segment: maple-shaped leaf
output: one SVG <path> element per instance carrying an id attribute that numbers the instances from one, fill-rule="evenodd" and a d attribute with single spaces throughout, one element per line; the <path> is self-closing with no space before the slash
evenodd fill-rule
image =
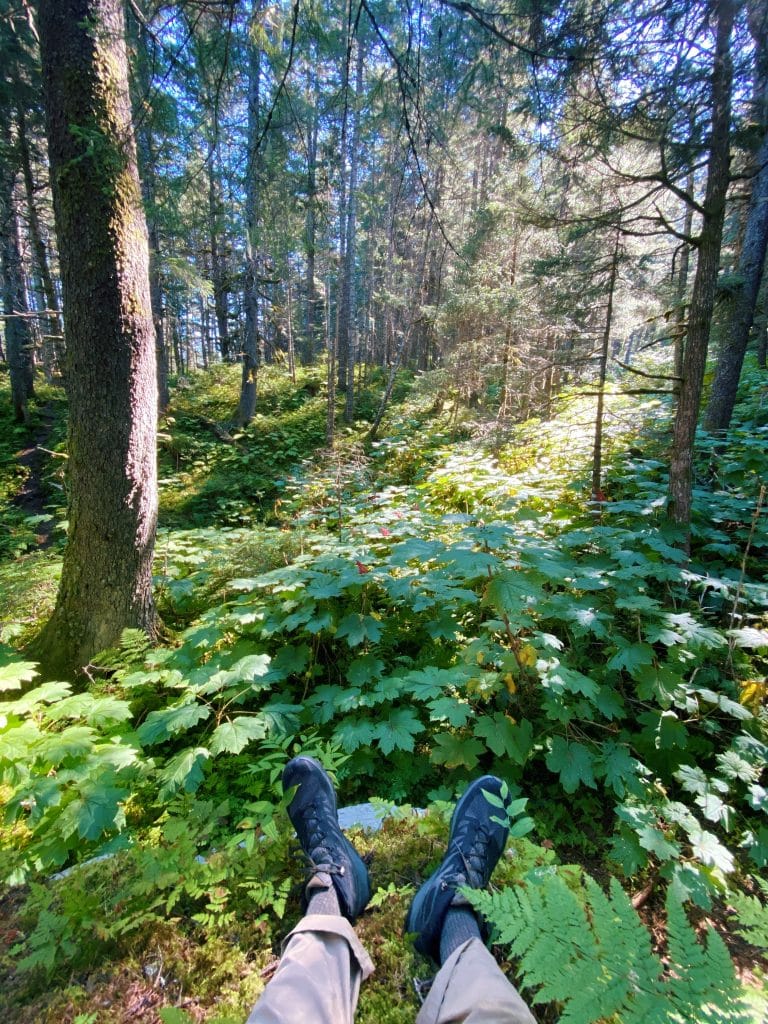
<path id="1" fill-rule="evenodd" d="M 58 733 L 47 734 L 35 751 L 51 765 L 58 765 L 67 760 L 80 758 L 92 749 L 96 736 L 95 731 L 89 727 L 77 725 L 69 727 Z"/>
<path id="2" fill-rule="evenodd" d="M 312 720 L 319 724 L 324 724 L 332 720 L 338 712 L 340 700 L 348 691 L 344 688 L 331 684 L 322 684 L 315 688 L 312 694 L 306 699 L 306 705 L 312 708 Z M 356 693 L 359 697 L 359 689 Z"/>
<path id="3" fill-rule="evenodd" d="M 151 712 L 137 731 L 141 743 L 149 745 L 166 740 L 171 736 L 191 728 L 210 717 L 210 708 L 186 698 L 182 703 Z"/>
<path id="4" fill-rule="evenodd" d="M 445 722 L 451 726 L 459 728 L 465 725 L 473 715 L 473 708 L 469 703 L 452 696 L 441 696 L 429 702 L 430 716 L 431 720 Z"/>
<path id="5" fill-rule="evenodd" d="M 623 699 L 616 691 L 613 687 L 605 685 L 599 688 L 598 692 L 593 702 L 602 715 L 609 719 L 618 719 L 622 717 L 625 711 L 625 707 Z"/>
<path id="6" fill-rule="evenodd" d="M 687 745 L 689 734 L 686 727 L 672 710 L 667 710 L 662 712 L 654 711 L 646 712 L 638 716 L 638 721 L 645 726 L 641 734 L 646 739 L 650 741 L 657 749 L 664 750 L 676 748 L 683 748 Z"/>
<path id="7" fill-rule="evenodd" d="M 597 684 L 587 676 L 578 671 L 561 664 L 555 666 L 548 671 L 542 681 L 546 684 L 552 683 L 556 687 L 561 687 L 569 692 L 581 694 L 591 699 L 597 698 L 598 690 Z"/>
<path id="8" fill-rule="evenodd" d="M 203 764 L 210 756 L 210 751 L 202 747 L 184 749 L 174 757 L 170 759 L 164 768 L 158 772 L 158 776 L 162 783 L 159 793 L 160 799 L 163 800 L 181 790 L 190 793 L 194 792 L 203 780 Z"/>
<path id="9" fill-rule="evenodd" d="M 362 687 L 371 681 L 380 677 L 384 671 L 384 662 L 369 653 L 352 661 L 347 670 L 347 681 L 356 687 Z"/>
<path id="10" fill-rule="evenodd" d="M 484 595 L 485 603 L 501 614 L 509 616 L 514 616 L 537 604 L 543 595 L 541 586 L 531 581 L 530 575 L 524 571 L 506 570 L 495 575 L 488 584 Z"/>
<path id="11" fill-rule="evenodd" d="M 57 823 L 62 835 L 66 838 L 75 832 L 83 839 L 95 840 L 109 829 L 122 826 L 125 819 L 121 803 L 128 795 L 128 790 L 95 781 L 83 783 L 79 790 L 79 796 L 67 806 L 58 819 Z"/>
<path id="12" fill-rule="evenodd" d="M 229 721 L 222 722 L 213 732 L 210 744 L 211 753 L 215 755 L 224 752 L 238 754 L 254 739 L 262 739 L 266 736 L 267 730 L 266 724 L 261 716 L 255 715 L 251 716 L 238 716 Z"/>
<path id="13" fill-rule="evenodd" d="M 619 797 L 624 797 L 627 789 L 627 781 L 635 779 L 637 775 L 638 762 L 631 756 L 629 748 L 626 744 L 618 744 L 612 741 L 605 741 L 602 746 L 601 751 L 602 771 L 605 776 L 605 781 Z"/>
<path id="14" fill-rule="evenodd" d="M 434 763 L 443 764 L 450 769 L 462 766 L 472 769 L 477 765 L 479 757 L 484 751 L 484 745 L 474 738 L 462 736 L 456 733 L 439 733 L 433 737 L 434 745 L 431 755 L 431 759 Z"/>
<path id="15" fill-rule="evenodd" d="M 374 735 L 383 753 L 388 754 L 397 749 L 413 751 L 415 742 L 413 737 L 424 730 L 424 726 L 413 711 L 408 708 L 398 708 L 393 711 L 385 722 L 378 723 L 374 729 Z"/>
<path id="16" fill-rule="evenodd" d="M 637 832 L 639 845 L 662 861 L 675 859 L 680 856 L 680 848 L 678 844 L 668 840 L 659 828 L 648 825 L 640 828 Z"/>
<path id="17" fill-rule="evenodd" d="M 727 848 L 723 846 L 715 835 L 703 829 L 699 828 L 688 833 L 694 855 L 705 864 L 712 867 L 718 868 L 725 873 L 729 873 L 734 870 L 735 864 L 733 856 Z"/>
<path id="18" fill-rule="evenodd" d="M 623 831 L 611 839 L 609 844 L 610 858 L 618 864 L 627 878 L 636 874 L 647 862 L 647 858 L 640 846 L 635 834 Z"/>
<path id="19" fill-rule="evenodd" d="M 371 719 L 348 716 L 341 721 L 336 727 L 333 734 L 334 742 L 339 743 L 346 753 L 351 753 L 361 747 L 370 745 L 375 737 L 375 724 Z"/>
<path id="20" fill-rule="evenodd" d="M 4 665 L 0 665 L 0 691 L 4 691 L 21 689 L 23 682 L 31 681 L 38 673 L 36 663 L 17 661 Z"/>
<path id="21" fill-rule="evenodd" d="M 615 640 L 618 649 L 607 663 L 607 668 L 616 671 L 626 670 L 633 677 L 636 672 L 644 667 L 653 664 L 654 652 L 650 644 L 641 642 L 631 643 L 618 636 Z"/>
<path id="22" fill-rule="evenodd" d="M 551 748 L 546 757 L 546 764 L 550 771 L 559 773 L 561 784 L 566 793 L 573 793 L 581 784 L 596 789 L 593 767 L 594 759 L 592 754 L 584 745 L 577 742 L 571 743 L 561 736 L 555 736 L 552 740 Z"/>
<path id="23" fill-rule="evenodd" d="M 507 756 L 517 764 L 521 765 L 525 764 L 533 746 L 533 731 L 530 722 L 525 719 L 518 724 L 500 711 L 490 715 L 483 716 L 475 723 L 474 735 L 484 739 L 487 746 L 497 757 Z"/>
<path id="24" fill-rule="evenodd" d="M 55 703 L 71 694 L 71 684 L 62 682 L 46 682 L 12 701 L 2 701 L 2 711 L 4 715 L 24 715 L 41 703 Z M 48 711 L 43 712 L 47 717 Z"/>
<path id="25" fill-rule="evenodd" d="M 363 693 L 359 700 L 360 705 L 370 707 L 383 703 L 396 701 L 406 689 L 403 677 L 397 674 L 384 676 L 376 680 L 374 685 Z"/>
<path id="26" fill-rule="evenodd" d="M 347 642 L 350 647 L 358 646 L 367 639 L 374 643 L 380 639 L 382 632 L 381 624 L 373 616 L 356 613 L 349 613 L 339 623 L 335 635 L 340 638 L 346 638 Z"/>
<path id="27" fill-rule="evenodd" d="M 409 672 L 405 678 L 406 683 L 419 700 L 425 701 L 437 698 L 445 692 L 446 688 L 461 686 L 472 675 L 471 666 L 460 664 L 447 668 L 439 668 L 432 666 Z"/>

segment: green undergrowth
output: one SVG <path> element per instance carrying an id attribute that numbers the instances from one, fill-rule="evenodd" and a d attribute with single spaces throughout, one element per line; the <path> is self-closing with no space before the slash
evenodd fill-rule
<path id="1" fill-rule="evenodd" d="M 295 384 L 283 367 L 270 366 L 261 368 L 254 420 L 245 428 L 235 427 L 235 414 L 241 367 L 220 365 L 179 382 L 174 391 L 171 406 L 160 429 L 160 515 L 162 524 L 172 527 L 198 526 L 212 523 L 235 526 L 281 520 L 286 486 L 302 462 L 314 459 L 326 444 L 325 367 L 298 368 Z M 357 425 L 339 427 L 338 434 L 342 449 L 347 439 L 363 432 L 373 415 L 382 383 L 378 371 L 356 397 Z M 394 402 L 403 400 L 405 379 L 392 398 Z"/>
<path id="2" fill-rule="evenodd" d="M 543 886 L 534 919 L 555 921 L 568 904 L 573 922 L 592 921 L 589 970 L 611 977 L 603 955 L 614 917 L 629 957 L 642 953 L 650 991 L 679 1009 L 679 1020 L 708 1019 L 692 1000 L 698 977 L 681 971 L 686 958 L 725 987 L 734 985 L 718 944 L 699 943 L 687 924 L 730 904 L 756 919 L 748 941 L 761 948 L 765 895 L 755 881 L 768 865 L 768 724 L 767 447 L 763 378 L 751 368 L 728 438 L 698 438 L 691 558 L 665 514 L 669 410 L 661 401 L 608 400 L 603 501 L 590 501 L 591 402 L 564 394 L 555 420 L 513 426 L 471 419 L 440 408 L 426 378 L 392 409 L 378 442 L 366 444 L 364 422 L 341 432 L 334 452 L 321 451 L 323 426 L 317 372 L 302 373 L 296 390 L 278 369 L 266 374 L 255 424 L 238 434 L 231 425 L 234 368 L 221 368 L 177 390 L 162 447 L 164 526 L 158 540 L 154 582 L 169 640 L 154 647 L 138 631 L 126 631 L 119 647 L 95 658 L 87 693 L 61 681 L 35 685 L 35 666 L 17 661 L 1 667 L 0 779 L 5 807 L 4 874 L 8 881 L 33 885 L 26 936 L 13 953 L 35 971 L 78 970 L 66 948 L 87 949 L 89 940 L 65 934 L 83 897 L 64 913 L 40 878 L 97 854 L 114 853 L 121 877 L 106 887 L 109 923 L 97 938 L 101 957 L 124 957 L 141 929 L 182 931 L 185 943 L 216 935 L 233 944 L 235 974 L 250 957 L 260 964 L 296 900 L 284 887 L 286 823 L 277 782 L 286 759 L 302 748 L 335 770 L 347 802 L 374 798 L 446 809 L 469 780 L 484 771 L 501 776 L 521 811 L 514 830 L 537 836 L 502 882 Z M 411 826 L 388 826 L 391 852 L 371 847 L 378 903 L 360 927 L 384 967 L 361 1003 L 362 1020 L 400 1021 L 412 1010 L 411 960 L 396 929 L 413 888 L 439 859 L 441 837 L 429 835 L 429 818 L 411 850 Z M 520 960 L 530 997 L 543 993 L 544 1019 L 587 1020 L 562 988 L 539 989 L 539 958 L 510 927 L 517 905 L 504 901 L 490 908 L 506 944 Z M 616 886 L 654 892 L 681 970 L 666 966 Z M 0 575 L 24 631 L 35 614 L 32 592 Z M 633 1021 L 644 1004 L 626 991 L 599 1005 L 605 1017 Z M 585 864 L 601 882 L 601 896 L 579 872 Z M 29 555 L 30 577 L 54 563 Z M 250 946 L 247 931 L 259 931 L 265 945 Z"/>
<path id="3" fill-rule="evenodd" d="M 191 805 L 169 815 L 144 844 L 59 879 L 33 885 L 28 896 L 5 916 L 7 934 L 17 941 L 0 956 L 0 1009 L 20 1024 L 54 1018 L 65 1023 L 88 1018 L 103 1024 L 122 1021 L 128 994 L 170 1021 L 242 1022 L 275 968 L 281 941 L 301 915 L 298 898 L 303 876 L 280 811 L 275 819 L 278 829 L 258 844 L 214 849 L 210 846 L 211 807 Z M 617 1019 L 679 1020 L 758 1022 L 761 1004 L 754 989 L 742 989 L 720 938 L 712 932 L 698 938 L 678 899 L 669 897 L 674 926 L 662 968 L 650 934 L 615 882 L 609 897 L 578 864 L 560 864 L 553 850 L 518 837 L 510 841 L 495 872 L 491 894 L 469 894 L 490 920 L 497 959 L 543 1020 L 559 1019 L 589 1023 L 608 1018 L 602 1011 L 625 1000 L 631 1014 Z M 450 805 L 437 805 L 425 817 L 415 817 L 407 806 L 396 810 L 375 833 L 352 830 L 350 836 L 370 867 L 373 899 L 355 928 L 376 964 L 373 976 L 363 985 L 356 1019 L 364 1024 L 400 1024 L 414 1019 L 419 1005 L 414 981 L 429 982 L 436 967 L 415 952 L 402 927 L 413 892 L 439 863 L 445 849 Z M 750 925 L 764 945 L 768 910 L 755 898 Z M 280 878 L 279 895 L 267 894 L 268 877 Z M 509 944 L 514 960 L 504 958 Z"/>
<path id="4" fill-rule="evenodd" d="M 46 452 L 39 452 L 35 457 L 44 467 L 40 484 L 42 508 L 27 508 L 21 500 L 22 492 L 33 470 L 28 459 L 37 446 L 61 453 L 63 449 L 66 404 L 62 388 L 41 383 L 36 385 L 36 397 L 29 402 L 29 422 L 25 424 L 14 423 L 9 386 L 5 383 L 0 386 L 0 518 L 4 527 L 0 536 L 0 560 L 14 559 L 38 546 L 41 524 L 44 520 L 57 521 L 64 519 L 63 468 L 65 460 L 61 458 L 49 458 Z M 23 464 L 19 458 L 24 452 L 27 461 Z M 64 539 L 61 532 L 57 538 Z"/>

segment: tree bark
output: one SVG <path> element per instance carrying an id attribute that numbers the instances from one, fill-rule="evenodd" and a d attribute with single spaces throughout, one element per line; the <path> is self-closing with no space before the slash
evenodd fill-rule
<path id="1" fill-rule="evenodd" d="M 134 17 L 138 67 L 137 84 L 139 93 L 137 107 L 141 115 L 140 124 L 136 139 L 142 191 L 147 222 L 149 250 L 149 275 L 152 316 L 155 335 L 155 344 L 157 383 L 157 405 L 159 415 L 165 413 L 170 403 L 168 348 L 164 332 L 163 293 L 161 271 L 160 233 L 156 208 L 156 159 L 150 112 L 148 108 L 151 83 L 149 74 L 150 58 L 148 50 L 147 27 L 138 18 Z"/>
<path id="2" fill-rule="evenodd" d="M 80 671 L 98 651 L 115 644 L 126 627 L 141 628 L 154 638 L 157 628 L 151 574 L 157 515 L 155 337 L 149 286 L 147 230 L 142 206 L 128 87 L 124 16 L 121 0 L 40 0 L 40 37 L 55 218 L 60 255 L 68 362 L 67 388 L 69 400 L 68 461 L 69 531 L 56 607 L 34 649 L 46 675 L 65 676 Z"/>
<path id="3" fill-rule="evenodd" d="M 347 29 L 349 47 L 345 61 L 342 88 L 344 98 L 340 137 L 340 162 L 338 210 L 339 228 L 339 252 L 338 257 L 339 271 L 337 285 L 335 355 L 337 382 L 337 387 L 343 391 L 346 386 L 346 371 L 349 343 L 349 296 L 347 288 L 347 269 L 346 248 L 348 235 L 347 230 L 348 143 L 349 113 L 349 67 L 351 56 L 351 27 L 348 22 Z M 348 4 L 348 18 L 351 22 L 351 0 Z"/>
<path id="4" fill-rule="evenodd" d="M 316 282 L 317 216 L 317 154 L 319 129 L 318 94 L 317 76 L 310 57 L 310 66 L 308 72 L 308 81 L 312 107 L 307 143 L 307 205 L 305 223 L 306 267 L 306 339 L 302 351 L 302 363 L 309 364 L 313 361 L 322 336 L 322 326 L 321 322 L 322 300 Z"/>
<path id="5" fill-rule="evenodd" d="M 51 361 L 62 376 L 64 372 L 64 357 L 63 330 L 55 287 L 49 264 L 48 256 L 35 198 L 35 184 L 29 147 L 27 121 L 23 105 L 19 104 L 17 108 L 18 138 L 19 155 L 24 184 L 30 241 L 34 257 L 35 268 L 38 275 L 47 313 L 43 319 L 44 346 L 52 355 Z"/>
<path id="6" fill-rule="evenodd" d="M 592 473 L 592 501 L 603 501 L 602 482 L 603 432 L 605 387 L 612 326 L 615 289 L 618 273 L 620 246 L 620 226 L 617 224 L 609 276 L 606 312 L 599 366 L 598 390 L 593 450 Z"/>
<path id="7" fill-rule="evenodd" d="M 245 335 L 243 344 L 241 392 L 237 420 L 240 427 L 249 424 L 254 415 L 257 395 L 257 377 L 260 364 L 258 282 L 258 230 L 259 220 L 260 156 L 258 147 L 260 112 L 260 81 L 261 73 L 260 52 L 255 42 L 251 41 L 249 45 L 248 100 L 248 137 L 245 191 L 245 276 L 244 283 Z"/>
<path id="8" fill-rule="evenodd" d="M 15 421 L 25 423 L 29 421 L 28 400 L 34 396 L 33 340 L 22 265 L 19 218 L 16 193 L 16 175 L 12 169 L 5 168 L 3 173 L 2 220 L 2 254 L 3 303 L 5 315 L 5 336 L 11 388 L 11 400 Z"/>
<path id="9" fill-rule="evenodd" d="M 344 281 L 344 305 L 346 313 L 346 387 L 344 418 L 345 422 L 352 423 L 354 416 L 354 373 L 357 354 L 357 292 L 355 284 L 357 243 L 356 233 L 357 187 L 360 135 L 360 105 L 362 101 L 363 77 L 363 45 L 358 37 L 357 44 L 355 83 L 355 94 L 350 149 L 350 166 L 347 211 Z"/>
<path id="10" fill-rule="evenodd" d="M 674 385 L 674 391 L 678 395 L 683 371 L 683 360 L 685 348 L 686 324 L 687 311 L 686 307 L 691 247 L 687 242 L 683 242 L 681 247 L 675 301 L 673 352 L 673 376 L 677 379 Z M 693 209 L 690 204 L 686 204 L 683 228 L 683 234 L 690 238 L 693 228 Z M 688 176 L 686 188 L 689 194 L 694 195 L 694 178 L 692 173 Z"/>
<path id="11" fill-rule="evenodd" d="M 711 87 L 712 107 L 712 125 L 702 228 L 698 244 L 698 259 L 689 312 L 689 322 L 683 363 L 681 387 L 676 412 L 670 465 L 668 514 L 673 521 L 685 527 L 688 547 L 692 497 L 694 440 L 701 399 L 709 336 L 717 282 L 726 197 L 729 179 L 731 93 L 733 76 L 730 47 L 736 4 L 731 0 L 715 0 L 713 7 L 716 23 L 716 45 Z"/>
<path id="12" fill-rule="evenodd" d="M 756 159 L 757 172 L 753 178 L 746 223 L 738 265 L 739 287 L 718 355 L 711 393 L 704 419 L 705 428 L 709 431 L 725 431 L 729 427 L 735 403 L 740 376 L 754 318 L 768 245 L 768 41 L 765 36 L 768 29 L 768 3 L 763 0 L 758 4 L 754 4 L 751 12 L 750 27 L 755 40 L 757 73 L 755 79 L 755 97 L 759 121 L 763 129 L 763 135 Z"/>

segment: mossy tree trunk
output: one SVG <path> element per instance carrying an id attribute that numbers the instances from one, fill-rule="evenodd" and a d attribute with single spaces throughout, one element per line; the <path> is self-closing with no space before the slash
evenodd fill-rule
<path id="1" fill-rule="evenodd" d="M 692 504 L 693 466 L 693 449 L 702 393 L 709 338 L 719 267 L 726 197 L 729 181 L 731 98 L 733 73 L 730 48 L 736 5 L 732 0 L 714 0 L 712 10 L 716 39 L 711 89 L 712 105 L 712 124 L 702 227 L 698 242 L 698 260 L 689 310 L 688 327 L 682 366 L 682 378 L 677 404 L 670 464 L 668 509 L 671 520 L 685 528 L 688 549 Z"/>
<path id="2" fill-rule="evenodd" d="M 48 676 L 77 673 L 98 651 L 115 643 L 125 627 L 140 627 L 153 637 L 157 626 L 150 581 L 157 513 L 155 341 L 149 287 L 147 230 L 142 207 L 128 89 L 124 15 L 121 0 L 40 0 L 40 35 L 55 219 L 60 255 L 67 350 L 69 535 L 56 607 L 33 652 Z"/>
<path id="3" fill-rule="evenodd" d="M 718 356 L 709 403 L 704 418 L 705 428 L 710 431 L 725 431 L 730 426 L 743 364 L 754 319 L 768 245 L 768 0 L 757 0 L 750 5 L 749 25 L 754 40 L 756 65 L 754 99 L 756 120 L 762 130 L 762 139 L 756 157 L 746 224 L 737 270 L 739 285 Z"/>

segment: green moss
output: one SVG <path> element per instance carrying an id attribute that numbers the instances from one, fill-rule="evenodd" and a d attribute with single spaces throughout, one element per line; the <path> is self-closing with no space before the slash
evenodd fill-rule
<path id="1" fill-rule="evenodd" d="M 12 562 L 0 563 L 0 605 L 3 609 L 3 624 L 0 630 L 0 643 L 11 643 L 21 648 L 36 635 L 41 625 L 53 612 L 62 562 L 59 552 L 50 549 L 42 551 L 34 551 L 19 557 Z"/>

